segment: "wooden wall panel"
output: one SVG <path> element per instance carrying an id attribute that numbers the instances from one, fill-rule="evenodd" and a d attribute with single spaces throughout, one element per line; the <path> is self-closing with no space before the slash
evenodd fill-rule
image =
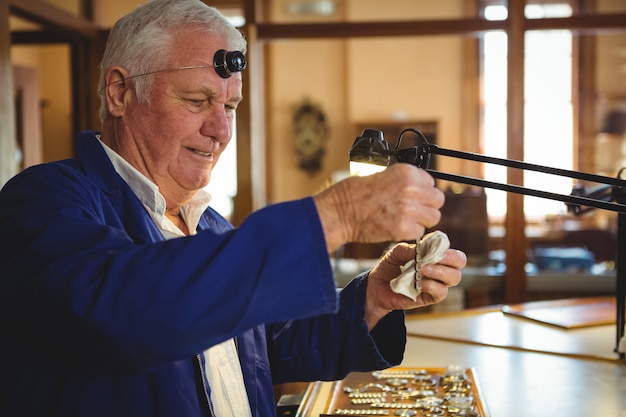
<path id="1" fill-rule="evenodd" d="M 10 55 L 9 9 L 9 2 L 5 0 L 0 0 L 0 187 L 4 185 L 17 171 L 17 167 L 15 159 L 16 144 L 15 141 L 15 111 L 14 106 L 12 69 Z"/>

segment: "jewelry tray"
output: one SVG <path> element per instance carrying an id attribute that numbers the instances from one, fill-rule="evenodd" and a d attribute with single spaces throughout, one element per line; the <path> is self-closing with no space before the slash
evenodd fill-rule
<path id="1" fill-rule="evenodd" d="M 436 416 L 449 417 L 490 417 L 474 369 L 455 366 L 449 366 L 445 368 L 418 368 L 396 367 L 374 372 L 353 372 L 344 379 L 332 383 L 329 396 L 320 417 L 341 416 L 403 416 L 426 417 Z M 307 402 L 317 401 L 318 390 L 314 384 L 310 384 L 299 411 L 308 409 Z"/>

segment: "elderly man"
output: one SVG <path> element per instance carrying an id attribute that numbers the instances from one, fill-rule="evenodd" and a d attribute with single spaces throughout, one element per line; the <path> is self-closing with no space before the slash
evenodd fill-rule
<path id="1" fill-rule="evenodd" d="M 351 178 L 306 199 L 273 205 L 252 214 L 236 229 L 208 206 L 210 198 L 203 189 L 232 134 L 234 113 L 242 98 L 241 68 L 221 68 L 225 54 L 235 58 L 246 50 L 242 35 L 217 11 L 196 0 L 153 0 L 121 19 L 113 28 L 101 65 L 102 132 L 82 132 L 77 139 L 77 158 L 36 166 L 14 177 L 0 193 L 0 235 L 4 243 L 0 262 L 0 416 L 145 416 L 272 416 L 275 412 L 272 383 L 342 378 L 350 371 L 380 369 L 401 363 L 405 343 L 404 310 L 440 301 L 460 279 L 466 255 L 449 249 L 439 264 L 423 268 L 422 294 L 415 301 L 392 291 L 389 282 L 415 254 L 415 245 L 401 244 L 390 251 L 370 273 L 361 275 L 337 294 L 327 254 L 350 240 L 365 242 L 414 239 L 438 222 L 443 196 L 426 173 L 409 165 L 397 165 L 380 174 L 364 178 Z"/>

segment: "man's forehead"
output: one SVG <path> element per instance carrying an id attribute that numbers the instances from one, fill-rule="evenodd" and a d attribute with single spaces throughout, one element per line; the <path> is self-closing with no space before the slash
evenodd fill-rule
<path id="1" fill-rule="evenodd" d="M 174 33 L 174 45 L 171 55 L 171 59 L 175 60 L 177 65 L 212 65 L 215 54 L 221 49 L 229 49 L 226 41 L 220 36 L 215 33 L 208 32 L 204 30 L 184 28 Z"/>

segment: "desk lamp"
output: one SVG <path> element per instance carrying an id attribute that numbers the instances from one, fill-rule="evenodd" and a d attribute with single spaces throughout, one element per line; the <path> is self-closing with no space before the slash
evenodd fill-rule
<path id="1" fill-rule="evenodd" d="M 349 152 L 351 173 L 358 175 L 367 175 L 384 169 L 392 163 L 408 163 L 426 170 L 433 178 L 531 196 L 564 202 L 569 210 L 578 215 L 594 209 L 604 209 L 618 213 L 618 236 L 616 260 L 616 315 L 616 344 L 615 351 L 623 360 L 626 352 L 626 340 L 624 336 L 626 299 L 626 180 L 621 178 L 622 170 L 615 178 L 555 168 L 506 159 L 491 157 L 479 154 L 446 149 L 430 143 L 420 131 L 408 128 L 402 131 L 394 148 L 390 149 L 382 131 L 373 129 L 365 129 L 360 136 L 356 138 Z M 498 165 L 549 174 L 602 184 L 597 188 L 588 191 L 583 187 L 576 185 L 570 195 L 542 191 L 505 183 L 492 182 L 477 178 L 446 173 L 428 168 L 432 154 L 454 158 Z M 418 136 L 422 144 L 406 148 L 400 148 L 403 135 L 409 131 Z"/>

